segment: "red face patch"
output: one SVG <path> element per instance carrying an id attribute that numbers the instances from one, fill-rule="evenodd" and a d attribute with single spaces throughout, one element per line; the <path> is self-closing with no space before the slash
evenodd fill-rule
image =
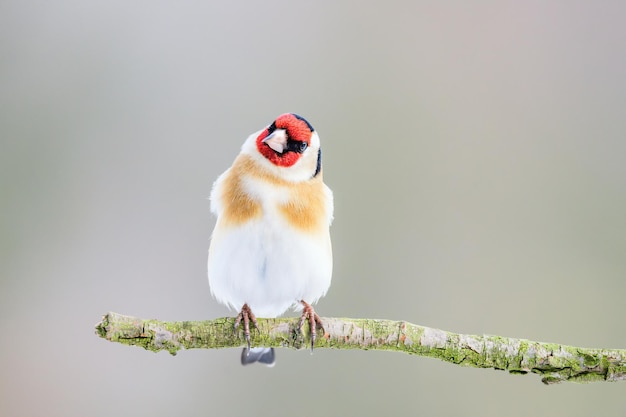
<path id="1" fill-rule="evenodd" d="M 274 164 L 278 166 L 287 167 L 293 166 L 300 158 L 302 154 L 291 151 L 287 151 L 281 154 L 276 152 L 262 141 L 276 129 L 285 129 L 290 140 L 304 142 L 309 146 L 312 133 L 310 125 L 304 120 L 290 113 L 287 113 L 280 116 L 267 128 L 257 137 L 256 142 L 258 151 Z"/>

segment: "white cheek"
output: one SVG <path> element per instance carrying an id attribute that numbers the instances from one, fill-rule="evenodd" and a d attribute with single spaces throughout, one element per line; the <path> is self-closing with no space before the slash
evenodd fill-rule
<path id="1" fill-rule="evenodd" d="M 310 141 L 310 146 L 316 149 L 319 149 L 320 145 L 320 139 L 318 134 L 316 133 L 318 132 L 313 132 Z"/>

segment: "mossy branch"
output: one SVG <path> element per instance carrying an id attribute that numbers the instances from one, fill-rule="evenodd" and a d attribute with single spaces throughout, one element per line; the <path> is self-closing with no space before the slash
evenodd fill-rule
<path id="1" fill-rule="evenodd" d="M 323 337 L 318 337 L 314 348 L 386 350 L 436 358 L 459 365 L 480 368 L 492 368 L 516 374 L 535 373 L 541 375 L 543 383 L 550 384 L 565 381 L 579 382 L 616 381 L 626 379 L 626 349 L 591 349 L 488 335 L 464 335 L 412 324 L 404 321 L 337 318 L 321 318 L 325 329 Z M 155 352 L 165 350 L 174 355 L 181 349 L 201 349 L 242 347 L 245 343 L 243 338 L 233 332 L 234 319 L 226 318 L 204 321 L 167 322 L 141 319 L 111 312 L 106 314 L 96 326 L 96 333 L 107 340 L 128 345 L 136 345 Z M 258 319 L 259 332 L 252 332 L 252 346 L 279 347 L 300 349 L 308 347 L 308 326 L 305 325 L 302 334 L 297 331 L 298 319 L 288 318 Z"/>

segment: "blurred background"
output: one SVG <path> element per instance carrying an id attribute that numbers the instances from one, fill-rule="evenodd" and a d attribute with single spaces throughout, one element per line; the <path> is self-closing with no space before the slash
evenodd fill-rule
<path id="1" fill-rule="evenodd" d="M 279 349 L 275 368 L 239 366 L 239 349 L 156 354 L 104 341 L 94 334 L 94 326 L 107 311 L 163 320 L 203 320 L 233 314 L 211 298 L 206 277 L 206 255 L 215 218 L 210 215 L 208 197 L 213 180 L 231 164 L 245 138 L 284 112 L 302 113 L 321 134 L 326 182 L 335 192 L 335 221 L 332 228 L 335 264 L 332 288 L 316 309 L 323 316 L 399 319 L 460 333 L 493 334 L 588 347 L 625 348 L 626 280 L 626 69 L 624 3 L 612 1 L 409 1 L 117 2 L 54 1 L 1 1 L 0 7 L 0 416 L 198 416 L 387 415 L 410 414 L 442 415 L 613 416 L 626 414 L 626 383 L 544 386 L 537 376 L 463 368 L 435 360 L 387 352 L 319 350 L 314 353 Z"/>

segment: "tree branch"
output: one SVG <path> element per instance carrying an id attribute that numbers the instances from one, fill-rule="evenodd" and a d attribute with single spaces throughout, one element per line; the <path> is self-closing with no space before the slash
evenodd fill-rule
<path id="1" fill-rule="evenodd" d="M 463 366 L 506 370 L 513 374 L 535 373 L 542 376 L 542 382 L 549 384 L 565 381 L 578 382 L 617 381 L 626 379 L 626 349 L 590 349 L 488 335 L 464 335 L 412 324 L 404 321 L 336 318 L 322 318 L 325 332 L 323 337 L 318 337 L 314 348 L 356 349 L 396 351 L 435 358 Z M 233 332 L 234 318 L 225 318 L 203 321 L 166 322 L 155 320 L 147 320 L 108 312 L 96 326 L 96 334 L 108 340 L 128 345 L 136 345 L 155 352 L 165 350 L 174 355 L 181 349 L 201 349 L 241 347 L 245 345 L 243 338 Z M 297 331 L 298 319 L 288 318 L 258 319 L 259 332 L 252 332 L 251 338 L 252 346 L 306 348 L 309 335 L 308 326 L 304 326 L 302 334 Z"/>

